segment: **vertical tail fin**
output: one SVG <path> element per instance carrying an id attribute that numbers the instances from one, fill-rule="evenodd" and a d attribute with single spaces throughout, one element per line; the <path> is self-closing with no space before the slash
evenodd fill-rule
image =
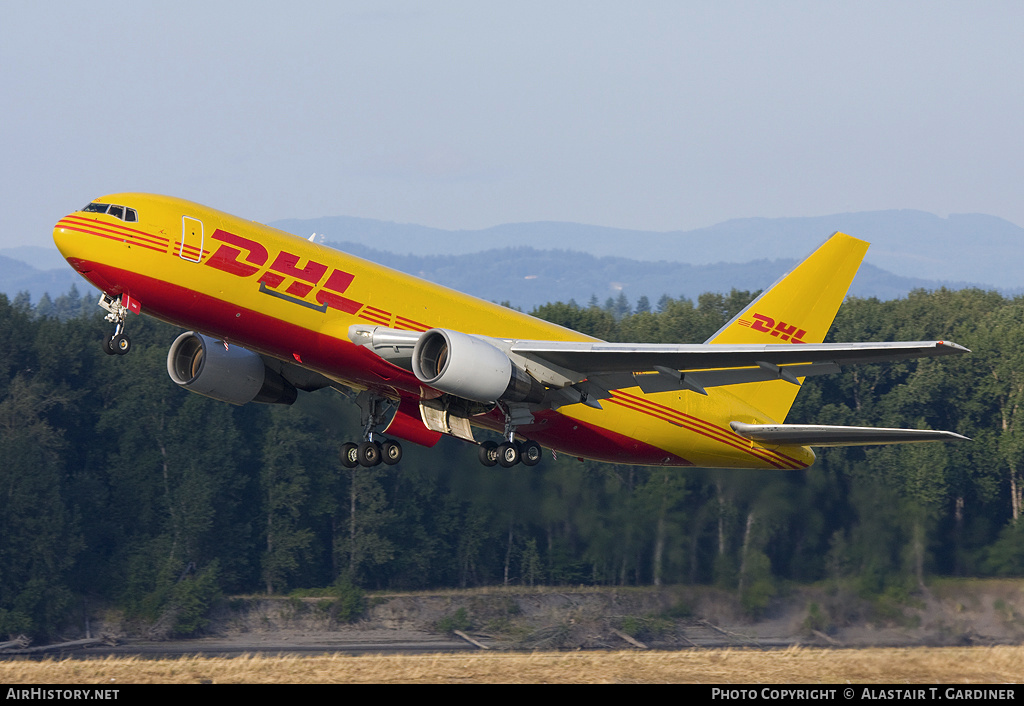
<path id="1" fill-rule="evenodd" d="M 867 250 L 869 243 L 841 233 L 836 233 L 794 269 L 758 297 L 706 342 L 713 344 L 736 344 L 821 343 L 831 325 Z M 743 399 L 778 422 L 783 422 L 800 388 L 779 380 L 762 383 L 753 383 L 732 387 L 730 392 Z"/>

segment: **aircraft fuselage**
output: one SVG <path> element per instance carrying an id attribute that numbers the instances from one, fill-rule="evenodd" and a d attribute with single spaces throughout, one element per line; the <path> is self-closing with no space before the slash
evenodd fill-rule
<path id="1" fill-rule="evenodd" d="M 54 228 L 54 242 L 75 270 L 107 295 L 117 298 L 127 295 L 144 313 L 277 359 L 302 366 L 356 389 L 368 389 L 390 398 L 428 399 L 441 393 L 424 386 L 411 372 L 388 362 L 348 339 L 351 324 L 371 324 L 399 330 L 422 331 L 437 327 L 498 338 L 580 341 L 593 340 L 585 335 L 352 256 L 284 232 L 181 199 L 125 192 L 96 200 L 121 205 L 137 213 L 135 221 L 113 214 L 77 211 L 61 219 Z M 808 466 L 815 458 L 809 447 L 766 447 L 739 436 L 728 426 L 732 420 L 755 424 L 776 422 L 724 389 L 709 389 L 707 396 L 684 390 L 647 394 L 632 388 L 617 390 L 597 408 L 577 403 L 536 413 L 533 423 L 519 428 L 518 433 L 558 452 L 605 461 L 651 465 L 797 469 Z M 495 412 L 473 418 L 473 424 L 501 431 L 504 418 Z"/>

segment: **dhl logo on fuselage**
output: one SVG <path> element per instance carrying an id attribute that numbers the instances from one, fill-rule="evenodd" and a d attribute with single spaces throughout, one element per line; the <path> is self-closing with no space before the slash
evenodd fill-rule
<path id="1" fill-rule="evenodd" d="M 259 280 L 261 292 L 310 308 L 323 312 L 329 307 L 354 315 L 363 305 L 342 295 L 354 279 L 354 275 L 334 268 L 322 286 L 315 293 L 316 305 L 305 298 L 323 281 L 329 267 L 309 259 L 304 267 L 298 267 L 300 256 L 281 250 Z M 221 245 L 204 263 L 209 266 L 240 277 L 250 277 L 260 272 L 270 257 L 268 249 L 257 241 L 217 229 L 212 236 L 213 240 L 222 241 Z M 294 280 L 283 292 L 278 289 L 287 277 Z"/>
<path id="2" fill-rule="evenodd" d="M 736 323 L 749 327 L 755 330 L 768 333 L 772 336 L 791 343 L 806 343 L 802 339 L 808 332 L 803 329 L 798 329 L 796 325 L 791 325 L 781 320 L 777 322 L 772 318 L 765 315 L 754 313 L 752 321 L 741 319 Z"/>
<path id="3" fill-rule="evenodd" d="M 391 313 L 359 302 L 343 295 L 354 280 L 354 274 L 308 259 L 305 266 L 299 267 L 301 256 L 285 251 L 278 252 L 269 266 L 264 269 L 271 256 L 267 248 L 259 242 L 218 228 L 211 237 L 222 244 L 206 259 L 204 264 L 239 277 L 250 277 L 262 273 L 258 280 L 261 293 L 324 313 L 330 308 L 363 318 L 374 323 L 403 329 L 426 331 L 430 326 L 397 315 L 392 325 Z M 314 302 L 308 299 L 312 292 Z M 281 287 L 290 280 L 288 287 Z"/>

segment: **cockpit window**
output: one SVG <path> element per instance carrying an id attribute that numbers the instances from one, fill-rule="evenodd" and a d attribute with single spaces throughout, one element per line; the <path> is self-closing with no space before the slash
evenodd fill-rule
<path id="1" fill-rule="evenodd" d="M 92 202 L 82 209 L 83 212 L 88 212 L 106 214 L 114 216 L 126 222 L 138 222 L 137 210 L 118 205 L 98 203 Z"/>

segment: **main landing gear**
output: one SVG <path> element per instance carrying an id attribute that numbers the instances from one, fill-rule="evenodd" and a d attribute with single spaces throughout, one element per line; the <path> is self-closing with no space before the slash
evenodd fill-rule
<path id="1" fill-rule="evenodd" d="M 115 323 L 115 332 L 110 338 L 104 340 L 103 349 L 109 355 L 126 355 L 131 349 L 131 340 L 124 334 L 125 320 L 129 310 L 117 299 L 112 298 L 105 294 L 101 294 L 98 305 L 109 313 L 103 318 L 110 322 Z"/>
<path id="2" fill-rule="evenodd" d="M 527 440 L 521 443 L 515 440 L 515 425 L 510 414 L 506 411 L 505 429 L 503 434 L 505 441 L 499 444 L 493 441 L 485 441 L 480 444 L 478 453 L 480 462 L 485 466 L 492 467 L 498 464 L 505 468 L 510 468 L 521 462 L 527 466 L 534 466 L 542 459 L 542 450 L 538 442 Z"/>
<path id="3" fill-rule="evenodd" d="M 348 442 L 342 445 L 340 455 L 342 465 L 346 468 L 353 468 L 357 466 L 372 467 L 379 465 L 382 461 L 388 465 L 396 465 L 401 459 L 403 454 L 402 445 L 398 441 L 382 439 L 374 429 L 384 423 L 384 415 L 392 403 L 387 399 L 364 390 L 357 396 L 356 401 L 361 411 L 361 421 L 364 426 L 363 441 L 359 443 Z"/>
<path id="4" fill-rule="evenodd" d="M 521 443 L 513 439 L 499 444 L 493 441 L 485 441 L 480 444 L 479 452 L 479 460 L 485 466 L 492 467 L 499 464 L 503 467 L 510 468 L 521 462 L 527 466 L 535 466 L 542 458 L 542 449 L 537 442 L 530 440 Z"/>

